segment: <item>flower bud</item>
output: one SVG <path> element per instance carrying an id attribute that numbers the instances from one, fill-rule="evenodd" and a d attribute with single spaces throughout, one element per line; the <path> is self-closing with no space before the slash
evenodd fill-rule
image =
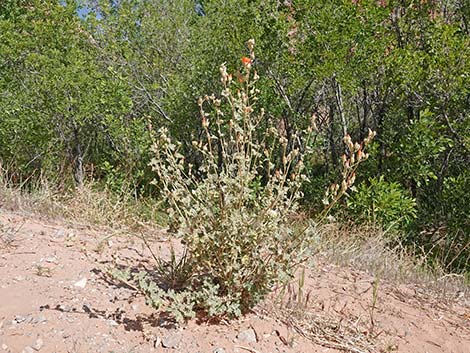
<path id="1" fill-rule="evenodd" d="M 355 181 L 356 177 L 355 173 L 353 173 L 350 179 L 348 185 L 349 183 L 349 186 L 353 185 Z"/>
<path id="2" fill-rule="evenodd" d="M 357 153 L 357 160 L 360 161 L 362 159 L 363 155 L 362 149 L 361 151 L 360 149 Z"/>
<path id="3" fill-rule="evenodd" d="M 253 39 L 249 39 L 247 42 L 248 49 L 251 51 L 254 49 L 255 44 L 255 40 Z"/>

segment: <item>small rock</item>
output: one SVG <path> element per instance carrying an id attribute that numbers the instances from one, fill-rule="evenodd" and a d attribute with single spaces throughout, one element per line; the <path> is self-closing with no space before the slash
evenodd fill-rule
<path id="1" fill-rule="evenodd" d="M 43 347 L 44 343 L 42 339 L 40 338 L 38 338 L 35 342 L 33 346 L 32 344 L 32 348 L 37 351 L 38 351 Z"/>
<path id="2" fill-rule="evenodd" d="M 14 320 L 16 323 L 20 323 L 24 322 L 29 319 L 30 319 L 30 316 L 16 315 Z"/>
<path id="3" fill-rule="evenodd" d="M 82 309 L 83 309 L 85 313 L 91 314 L 93 311 L 91 305 L 90 305 L 86 303 L 84 305 L 83 303 Z"/>
<path id="4" fill-rule="evenodd" d="M 107 320 L 107 324 L 110 326 L 114 326 L 114 327 L 119 325 L 115 320 L 109 319 L 111 320 Z"/>
<path id="5" fill-rule="evenodd" d="M 162 346 L 165 348 L 171 348 L 175 349 L 178 348 L 182 338 L 182 336 L 176 332 L 172 332 L 164 337 L 162 340 Z"/>
<path id="6" fill-rule="evenodd" d="M 46 317 L 43 315 L 41 315 L 35 318 L 31 321 L 34 324 L 38 324 L 43 323 L 47 321 Z"/>
<path id="7" fill-rule="evenodd" d="M 139 309 L 139 305 L 137 304 L 132 304 L 131 307 L 134 311 L 137 311 Z"/>
<path id="8" fill-rule="evenodd" d="M 84 289 L 82 288 L 86 288 L 85 287 L 87 283 L 87 279 L 86 278 L 82 278 L 82 279 L 74 283 L 74 286 Z"/>
<path id="9" fill-rule="evenodd" d="M 6 351 L 8 348 L 8 347 L 4 342 L 1 346 L 2 349 Z"/>
<path id="10" fill-rule="evenodd" d="M 213 353 L 225 353 L 225 350 L 222 348 L 217 348 L 213 350 Z"/>
<path id="11" fill-rule="evenodd" d="M 23 349 L 22 353 L 35 353 L 35 351 L 32 347 L 28 346 L 27 346 Z"/>
<path id="12" fill-rule="evenodd" d="M 63 229 L 58 229 L 55 234 L 55 235 L 57 238 L 61 238 L 65 236 L 66 235 L 66 231 Z"/>
<path id="13" fill-rule="evenodd" d="M 248 343 L 253 343 L 257 342 L 256 332 L 251 328 L 243 331 L 242 331 L 237 335 L 237 339 L 243 342 Z"/>
<path id="14" fill-rule="evenodd" d="M 67 312 L 68 313 L 73 311 L 73 308 L 71 306 L 67 305 L 65 305 L 61 304 L 57 306 L 56 309 L 63 312 Z"/>
<path id="15" fill-rule="evenodd" d="M 55 256 L 48 256 L 43 259 L 45 262 L 52 263 L 57 263 L 57 257 Z"/>
<path id="16" fill-rule="evenodd" d="M 160 336 L 159 338 L 158 336 L 155 340 L 154 345 L 155 348 L 158 348 L 160 346 L 161 342 Z"/>
<path id="17" fill-rule="evenodd" d="M 14 279 L 14 280 L 19 282 L 24 280 L 25 278 L 24 276 L 20 275 L 18 277 L 17 275 Z"/>

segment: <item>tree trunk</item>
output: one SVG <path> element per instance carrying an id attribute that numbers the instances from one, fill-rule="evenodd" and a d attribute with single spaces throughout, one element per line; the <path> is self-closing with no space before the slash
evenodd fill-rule
<path id="1" fill-rule="evenodd" d="M 79 137 L 79 132 L 77 128 L 74 128 L 75 149 L 74 164 L 74 177 L 76 184 L 77 188 L 80 189 L 83 187 L 84 179 L 84 175 L 83 156 L 82 149 Z"/>

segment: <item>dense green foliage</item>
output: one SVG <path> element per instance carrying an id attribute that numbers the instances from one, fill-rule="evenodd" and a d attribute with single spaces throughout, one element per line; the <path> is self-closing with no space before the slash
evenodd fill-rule
<path id="1" fill-rule="evenodd" d="M 358 188 L 354 189 L 350 200 L 348 200 L 348 209 L 356 222 L 372 222 L 383 226 L 388 230 L 405 230 L 413 221 L 416 216 L 416 205 L 415 200 L 408 196 L 401 186 L 396 182 L 386 182 L 382 175 L 379 179 L 375 178 L 370 178 L 367 183 L 362 183 Z"/>
<path id="2" fill-rule="evenodd" d="M 181 151 L 188 161 L 198 166 L 198 155 L 192 152 L 190 142 L 201 135 L 198 98 L 208 92 L 217 92 L 219 65 L 225 61 L 229 72 L 239 77 L 240 58 L 248 54 L 245 44 L 250 37 L 257 42 L 257 57 L 253 65 L 261 76 L 259 105 L 268 108 L 266 118 L 275 120 L 279 129 L 285 131 L 289 149 L 303 146 L 304 138 L 298 133 L 314 120 L 315 136 L 310 146 L 316 153 L 305 163 L 309 181 L 303 184 L 304 207 L 318 211 L 326 188 L 340 177 L 342 155 L 346 150 L 342 139 L 347 131 L 355 141 L 365 139 L 369 127 L 378 134 L 369 152 L 371 156 L 357 175 L 360 197 L 352 193 L 347 203 L 352 213 L 373 208 L 372 186 L 380 196 L 382 221 L 395 223 L 404 240 L 431 250 L 451 270 L 468 270 L 470 249 L 469 212 L 470 170 L 470 4 L 463 0 L 290 0 L 282 2 L 271 0 L 202 0 L 205 16 L 198 15 L 193 0 L 170 1 L 69 1 L 5 0 L 0 3 L 0 164 L 14 183 L 43 175 L 49 179 L 81 183 L 87 178 L 95 178 L 116 191 L 129 186 L 140 192 L 156 192 L 149 186 L 154 174 L 149 166 L 151 139 L 149 123 L 155 128 L 166 127 L 173 138 L 181 142 Z M 90 10 L 86 18 L 77 17 L 80 5 Z M 398 220 L 405 214 L 410 215 L 404 223 Z"/>

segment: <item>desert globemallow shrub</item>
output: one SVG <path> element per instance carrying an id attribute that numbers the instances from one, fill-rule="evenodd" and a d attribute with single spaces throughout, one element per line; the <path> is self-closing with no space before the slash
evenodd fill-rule
<path id="1" fill-rule="evenodd" d="M 290 226 L 289 216 L 296 212 L 301 195 L 300 186 L 303 179 L 304 157 L 309 152 L 307 147 L 291 144 L 277 127 L 276 122 L 266 114 L 263 108 L 257 105 L 258 90 L 255 85 L 259 78 L 252 65 L 255 55 L 253 49 L 255 41 L 251 40 L 247 44 L 250 50 L 250 56 L 241 58 L 241 72 L 235 80 L 223 63 L 220 68 L 222 88 L 220 95 L 205 96 L 199 100 L 202 137 L 191 144 L 199 160 L 197 168 L 188 163 L 180 150 L 180 144 L 172 140 L 166 129 L 159 129 L 154 148 L 155 156 L 151 164 L 157 175 L 155 182 L 161 189 L 169 204 L 168 213 L 172 227 L 185 246 L 185 264 L 192 274 L 186 280 L 184 288 L 179 290 L 179 299 L 171 298 L 170 302 L 176 303 L 188 311 L 179 317 L 192 316 L 196 310 L 203 310 L 211 316 L 239 316 L 254 306 L 269 292 L 273 285 L 288 280 L 305 257 L 312 231 L 311 226 L 297 232 Z M 302 132 L 303 146 L 307 146 L 311 130 Z M 181 297 L 185 303 L 181 306 Z"/>

